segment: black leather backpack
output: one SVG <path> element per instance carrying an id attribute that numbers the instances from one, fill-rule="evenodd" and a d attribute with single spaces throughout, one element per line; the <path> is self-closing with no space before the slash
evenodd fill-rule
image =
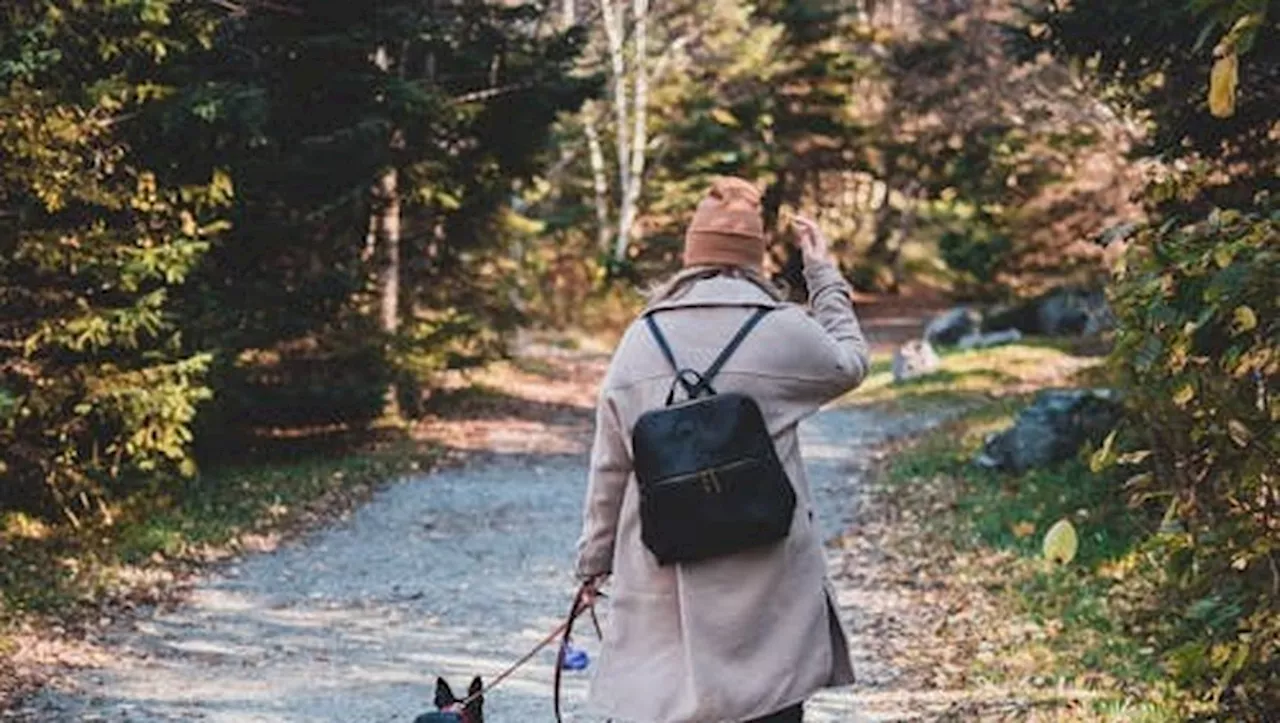
<path id="1" fill-rule="evenodd" d="M 662 565 L 703 560 L 778 542 L 789 534 L 796 503 L 796 494 L 779 459 L 759 407 L 751 397 L 737 393 L 717 394 L 710 383 L 743 340 L 771 309 L 762 308 L 753 313 L 711 365 L 702 373 L 679 366 L 652 313 L 645 317 L 649 330 L 676 374 L 664 405 L 639 417 L 632 434 L 635 473 L 639 484 L 642 540 Z M 689 399 L 674 403 L 677 384 L 684 388 Z"/>

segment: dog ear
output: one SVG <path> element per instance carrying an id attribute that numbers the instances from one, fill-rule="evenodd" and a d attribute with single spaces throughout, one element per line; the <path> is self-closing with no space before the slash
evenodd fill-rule
<path id="1" fill-rule="evenodd" d="M 483 680 L 477 675 L 471 682 L 468 691 L 468 695 L 476 695 L 483 690 Z"/>
<path id="2" fill-rule="evenodd" d="M 434 703 L 438 709 L 442 709 L 458 701 L 447 682 L 443 678 L 438 677 L 436 683 L 436 689 Z"/>

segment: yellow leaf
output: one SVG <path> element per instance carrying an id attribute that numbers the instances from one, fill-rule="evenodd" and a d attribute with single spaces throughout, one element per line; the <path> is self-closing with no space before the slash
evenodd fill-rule
<path id="1" fill-rule="evenodd" d="M 1142 472 L 1131 477 L 1123 484 L 1124 488 L 1128 489 L 1132 489 L 1148 485 L 1154 480 L 1153 474 L 1149 472 Z"/>
<path id="2" fill-rule="evenodd" d="M 1194 387 L 1191 383 L 1187 383 L 1176 392 L 1174 394 L 1172 399 L 1177 406 L 1184 407 L 1195 397 L 1196 392 Z"/>
<path id="3" fill-rule="evenodd" d="M 1113 430 L 1107 437 L 1101 447 L 1093 453 L 1089 461 L 1090 470 L 1096 474 L 1101 472 L 1105 469 L 1110 466 L 1113 456 L 1113 448 L 1118 430 Z"/>
<path id="4" fill-rule="evenodd" d="M 716 108 L 710 111 L 712 118 L 722 125 L 733 127 L 737 127 L 741 124 L 736 117 L 730 112 L 721 108 Z"/>
<path id="5" fill-rule="evenodd" d="M 1133 465 L 1140 464 L 1153 454 L 1151 450 L 1137 450 L 1120 455 L 1117 459 L 1117 463 L 1123 465 Z"/>
<path id="6" fill-rule="evenodd" d="M 1235 253 L 1231 247 L 1227 246 L 1222 246 L 1213 251 L 1213 257 L 1216 264 L 1221 268 L 1225 268 L 1231 264 L 1234 259 Z"/>
<path id="7" fill-rule="evenodd" d="M 1257 327 L 1258 323 L 1256 314 L 1249 306 L 1245 305 L 1236 308 L 1234 312 L 1235 328 L 1237 333 L 1243 333 L 1251 331 Z"/>
<path id="8" fill-rule="evenodd" d="M 1035 524 L 1027 521 L 1023 521 L 1012 526 L 1011 530 L 1015 537 L 1021 539 L 1029 536 L 1035 532 L 1036 528 Z"/>
<path id="9" fill-rule="evenodd" d="M 1246 425 L 1239 420 L 1233 419 L 1228 422 L 1228 432 L 1230 437 L 1238 446 L 1243 447 L 1247 446 L 1253 435 Z"/>
<path id="10" fill-rule="evenodd" d="M 1236 92 L 1238 80 L 1238 59 L 1236 53 L 1232 51 L 1216 60 L 1211 70 L 1209 96 L 1209 108 L 1214 117 L 1225 118 L 1232 116 L 1235 111 Z"/>
<path id="11" fill-rule="evenodd" d="M 1076 556 L 1078 549 L 1078 539 L 1074 526 L 1065 518 L 1055 523 L 1045 535 L 1043 543 L 1043 553 L 1046 559 L 1063 564 L 1070 563 Z"/>

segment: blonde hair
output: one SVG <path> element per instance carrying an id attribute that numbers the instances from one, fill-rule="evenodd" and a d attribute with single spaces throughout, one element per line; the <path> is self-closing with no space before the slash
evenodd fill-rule
<path id="1" fill-rule="evenodd" d="M 682 269 L 650 289 L 647 295 L 647 302 L 650 307 L 659 303 L 677 299 L 684 295 L 696 282 L 720 276 L 746 280 L 759 288 L 775 301 L 783 301 L 786 297 L 784 291 L 758 271 L 747 267 L 722 265 L 701 265 Z"/>

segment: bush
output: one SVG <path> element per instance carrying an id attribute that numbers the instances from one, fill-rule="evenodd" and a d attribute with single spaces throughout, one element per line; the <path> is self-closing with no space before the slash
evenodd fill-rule
<path id="1" fill-rule="evenodd" d="M 15 83 L 6 95 L 0 84 L 0 156 L 7 160 L 0 172 L 0 204 L 16 209 L 13 222 L 0 227 L 0 505 L 60 513 L 73 521 L 98 509 L 102 500 L 142 477 L 194 471 L 188 450 L 196 407 L 210 395 L 204 382 L 209 356 L 184 352 L 171 315 L 170 295 L 181 286 L 221 226 L 213 219 L 229 195 L 229 182 L 216 174 L 207 186 L 166 184 L 151 172 L 118 162 L 126 148 L 97 117 L 115 108 L 113 99 L 61 102 L 54 94 L 26 89 Z"/>
<path id="2" fill-rule="evenodd" d="M 1120 459 L 1146 468 L 1127 482 L 1135 504 L 1158 504 L 1165 512 L 1162 530 L 1149 544 L 1143 564 L 1159 568 L 1134 577 L 1148 587 L 1138 593 L 1149 602 L 1143 633 L 1161 641 L 1164 665 L 1179 685 L 1197 692 L 1207 711 L 1237 719 L 1262 720 L 1265 711 L 1280 710 L 1280 460 L 1280 212 L 1218 211 L 1203 222 L 1176 229 L 1172 222 L 1143 231 L 1117 267 L 1111 298 L 1119 325 L 1112 361 L 1130 400 L 1132 435 L 1144 443 Z"/>
<path id="3" fill-rule="evenodd" d="M 959 277 L 959 288 L 971 294 L 990 287 L 997 274 L 1014 259 L 1014 247 L 1008 235 L 991 223 L 973 222 L 959 229 L 946 231 L 939 237 L 939 249 L 942 259 Z"/>

